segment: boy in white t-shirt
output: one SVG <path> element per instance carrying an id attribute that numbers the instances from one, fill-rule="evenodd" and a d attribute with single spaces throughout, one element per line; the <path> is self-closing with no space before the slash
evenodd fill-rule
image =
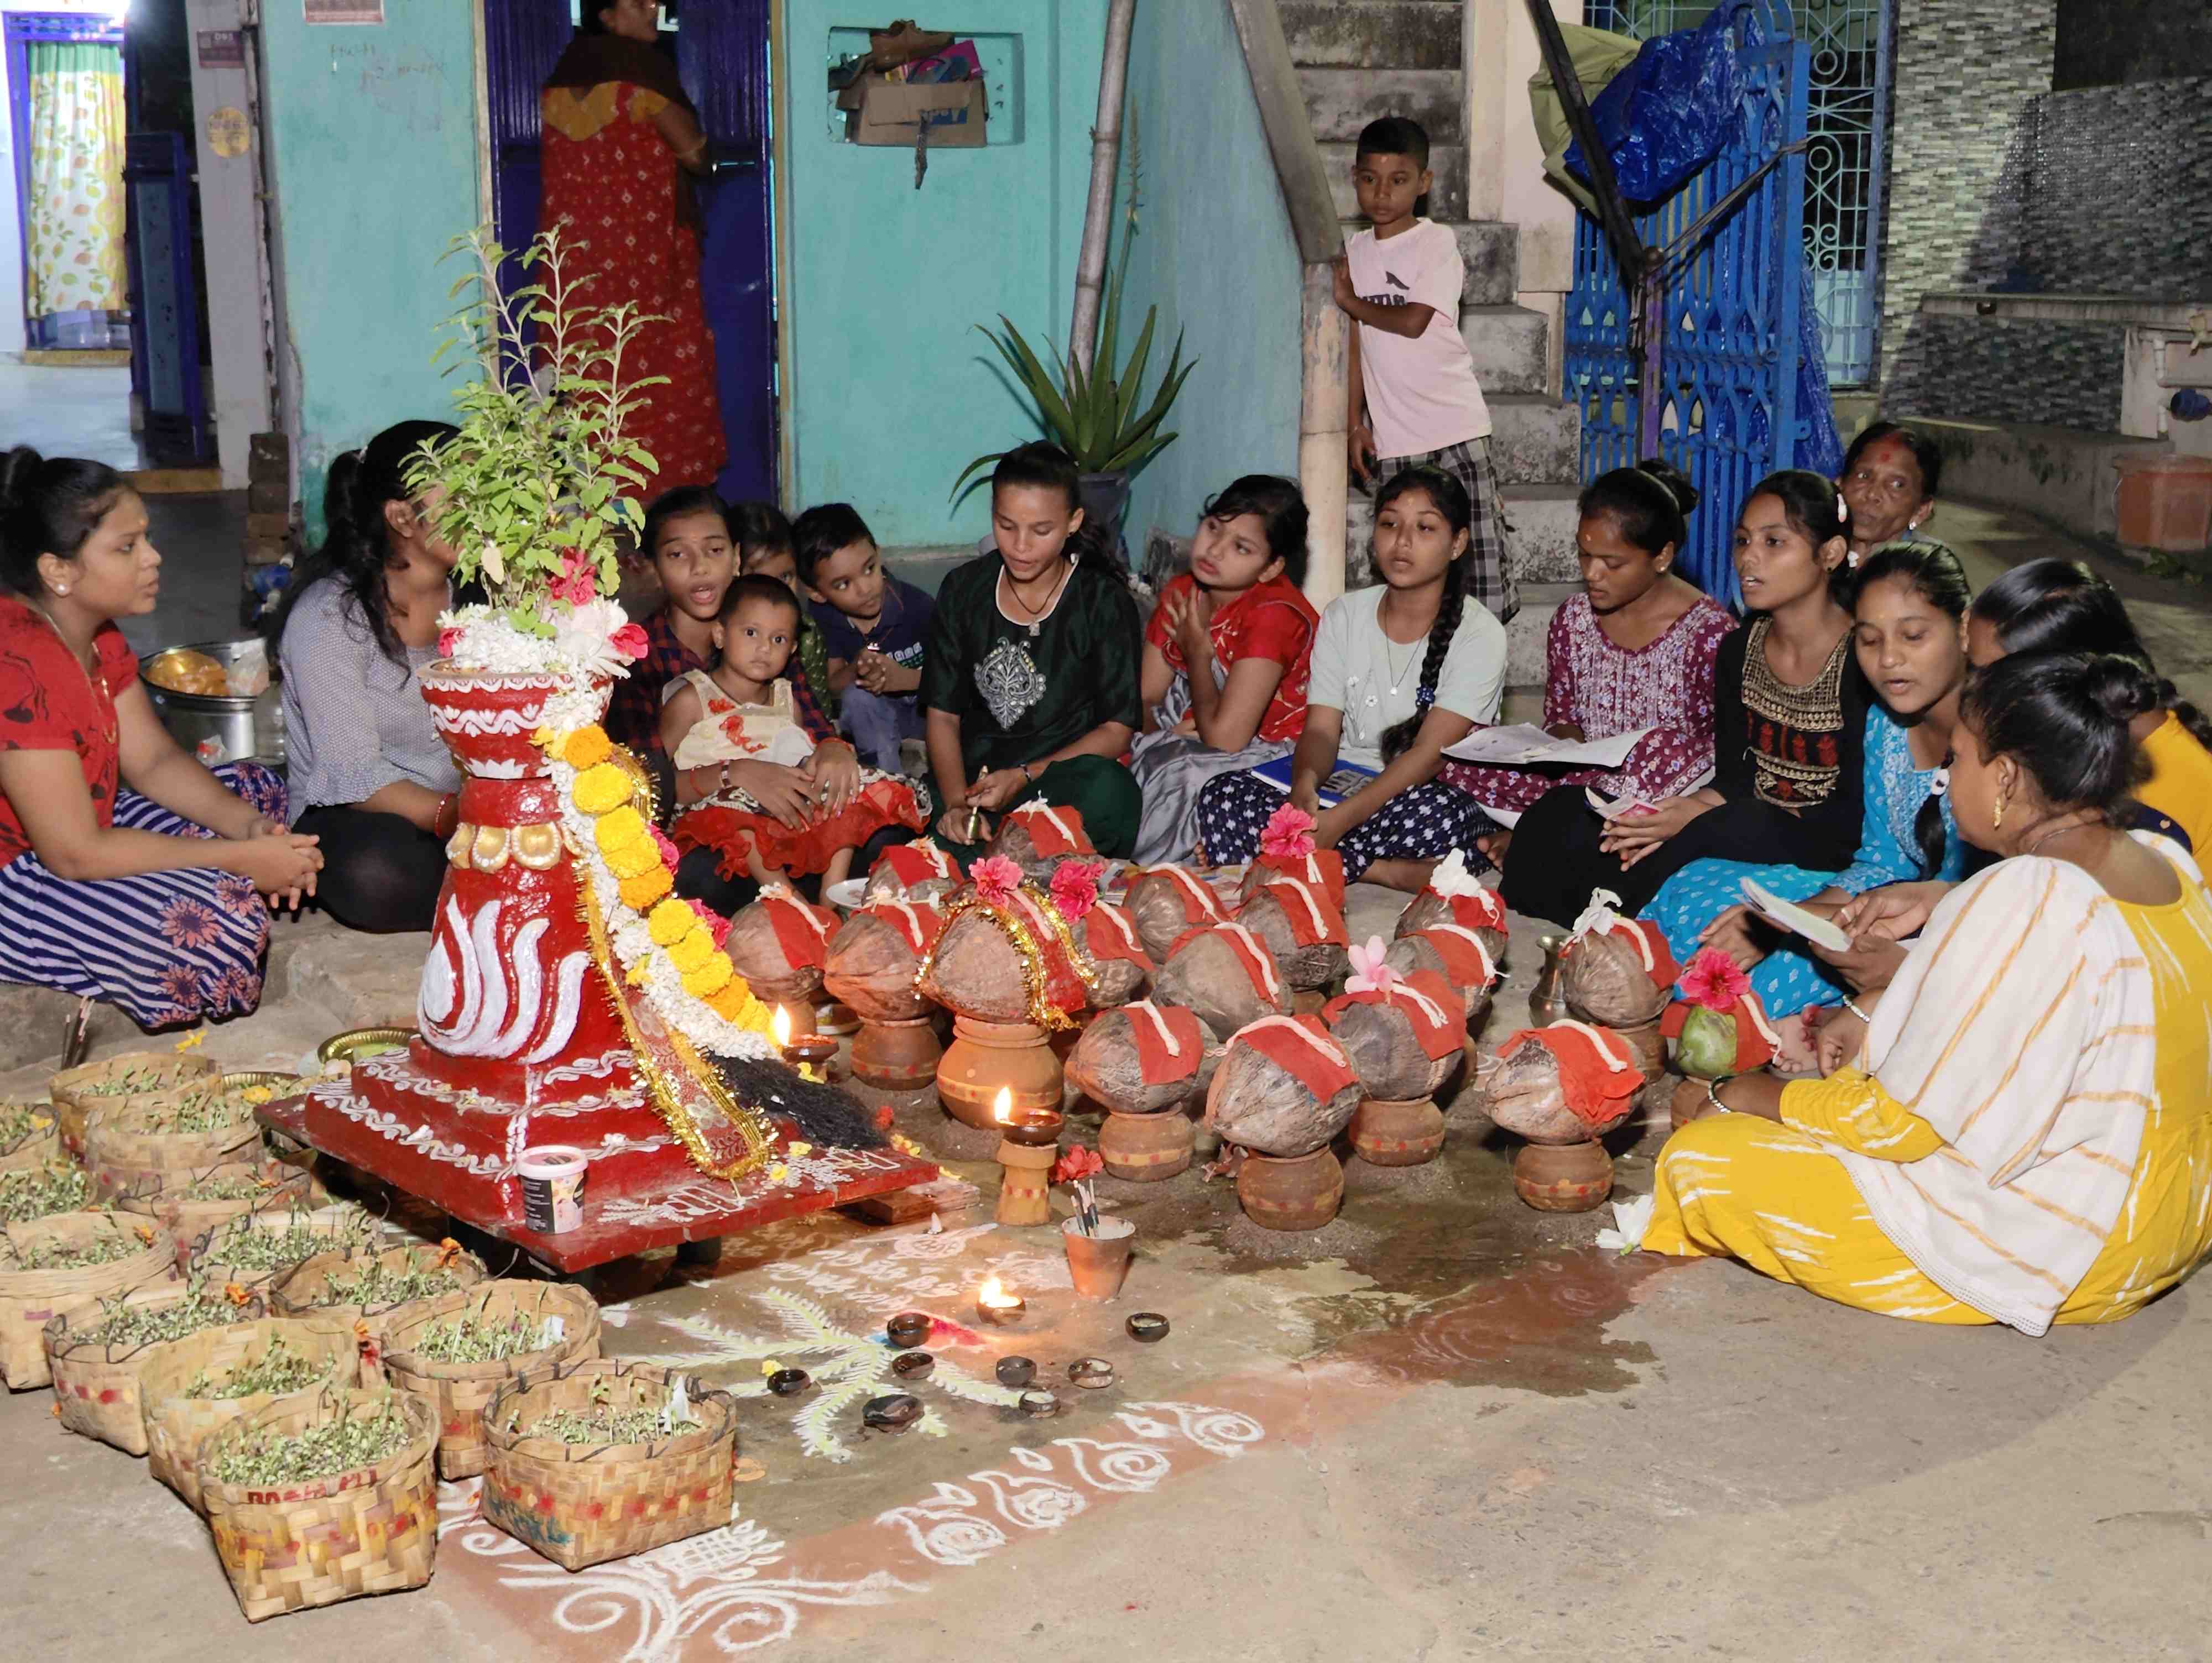
<path id="1" fill-rule="evenodd" d="M 1489 452 L 1491 418 L 1457 320 L 1465 272 L 1454 232 L 1422 216 L 1431 181 L 1426 132 L 1409 118 L 1387 118 L 1368 124 L 1358 140 L 1353 173 L 1359 206 L 1373 228 L 1352 236 L 1335 268 L 1335 302 L 1353 321 L 1350 371 L 1350 466 L 1354 483 L 1373 483 L 1412 465 L 1433 465 L 1459 478 L 1473 505 L 1471 592 L 1502 622 L 1517 610 L 1517 589 L 1507 563 L 1504 517 Z"/>

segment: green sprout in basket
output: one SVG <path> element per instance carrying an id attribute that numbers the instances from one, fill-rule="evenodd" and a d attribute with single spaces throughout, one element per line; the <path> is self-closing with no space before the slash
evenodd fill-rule
<path id="1" fill-rule="evenodd" d="M 183 1338 L 208 1327 L 220 1326 L 236 1320 L 239 1308 L 228 1299 L 196 1293 L 187 1298 L 161 1306 L 131 1305 L 122 1300 L 102 1302 L 100 1321 L 67 1336 L 70 1344 L 106 1347 L 112 1350 L 130 1350 Z"/>
<path id="2" fill-rule="evenodd" d="M 212 1477 L 226 1484 L 259 1486 L 301 1483 L 353 1471 L 386 1459 L 406 1446 L 410 1435 L 400 1395 L 393 1393 L 374 1415 L 356 1416 L 343 1412 L 299 1432 L 286 1434 L 266 1429 L 245 1435 L 238 1443 L 223 1450 L 211 1465 Z"/>
<path id="3" fill-rule="evenodd" d="M 0 1154 L 11 1153 L 29 1140 L 51 1130 L 54 1124 L 53 1112 L 50 1105 L 43 1103 L 10 1103 L 0 1107 Z"/>
<path id="4" fill-rule="evenodd" d="M 191 1399 L 230 1400 L 264 1394 L 282 1394 L 301 1390 L 330 1375 L 334 1365 L 330 1358 L 305 1356 L 293 1351 L 281 1332 L 273 1336 L 261 1357 L 233 1371 L 219 1381 L 210 1370 L 200 1369 L 187 1384 L 182 1395 Z"/>
<path id="5" fill-rule="evenodd" d="M 56 1214 L 92 1208 L 94 1201 L 90 1175 L 74 1167 L 51 1166 L 0 1174 L 0 1225 L 26 1222 Z"/>
<path id="6" fill-rule="evenodd" d="M 83 1097 L 101 1098 L 130 1095 L 161 1087 L 172 1083 L 164 1067 L 149 1065 L 132 1066 L 118 1074 L 76 1088 L 74 1095 Z"/>
<path id="7" fill-rule="evenodd" d="M 559 1343 L 562 1318 L 551 1315 L 539 1322 L 519 1311 L 501 1320 L 479 1314 L 459 1315 L 427 1324 L 405 1349 L 421 1357 L 439 1363 L 464 1363 L 500 1361 L 549 1348 Z"/>
<path id="8" fill-rule="evenodd" d="M 590 1406 L 585 1410 L 561 1409 L 540 1416 L 523 1435 L 575 1446 L 613 1446 L 649 1443 L 698 1423 L 691 1411 L 684 1376 L 677 1376 L 671 1387 L 653 1400 L 618 1406 L 613 1401 L 612 1382 L 605 1376 L 596 1381 L 589 1391 Z M 633 1380 L 624 1381 L 629 1394 L 636 1399 L 657 1389 L 647 1382 Z M 507 1422 L 509 1433 L 520 1431 L 520 1405 Z"/>
<path id="9" fill-rule="evenodd" d="M 343 1305 L 383 1308 L 434 1296 L 454 1290 L 459 1284 L 459 1268 L 454 1260 L 447 1258 L 434 1266 L 395 1269 L 374 1261 L 356 1272 L 331 1276 L 317 1304 L 327 1306 Z"/>

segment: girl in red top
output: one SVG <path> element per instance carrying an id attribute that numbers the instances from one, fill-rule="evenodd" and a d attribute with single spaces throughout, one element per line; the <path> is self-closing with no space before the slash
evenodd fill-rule
<path id="1" fill-rule="evenodd" d="M 1191 571 L 1169 581 L 1147 628 L 1141 675 L 1146 728 L 1133 747 L 1131 767 L 1144 795 L 1135 859 L 1147 866 L 1188 859 L 1198 841 L 1195 807 L 1200 787 L 1218 774 L 1249 769 L 1287 753 L 1304 731 L 1310 653 L 1319 616 L 1300 591 L 1306 561 L 1307 509 L 1295 483 L 1273 476 L 1245 476 L 1206 504 L 1193 541 Z"/>
<path id="2" fill-rule="evenodd" d="M 41 985 L 118 1005 L 144 1027 L 162 1026 L 252 1011 L 258 1003 L 269 926 L 262 895 L 291 901 L 313 892 L 321 859 L 314 839 L 288 831 L 283 785 L 250 762 L 210 771 L 178 747 L 155 713 L 115 620 L 154 610 L 160 564 L 142 501 L 112 468 L 83 459 L 46 459 L 25 447 L 0 457 L 0 979 Z"/>

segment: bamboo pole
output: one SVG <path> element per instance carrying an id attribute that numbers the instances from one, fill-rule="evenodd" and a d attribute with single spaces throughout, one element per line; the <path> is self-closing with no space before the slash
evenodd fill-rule
<path id="1" fill-rule="evenodd" d="M 1088 373 L 1091 367 L 1098 330 L 1114 197 L 1130 39 L 1136 0 L 1112 0 L 1108 16 L 1097 118 L 1092 134 L 1092 159 L 1085 226 L 1081 242 L 1069 340 L 1070 355 Z"/>

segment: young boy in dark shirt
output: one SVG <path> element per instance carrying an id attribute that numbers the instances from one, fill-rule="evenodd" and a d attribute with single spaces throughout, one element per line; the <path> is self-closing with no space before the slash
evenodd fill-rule
<path id="1" fill-rule="evenodd" d="M 840 725 L 854 740 L 864 762 L 888 774 L 902 773 L 901 741 L 921 737 L 925 725 L 916 700 L 935 604 L 927 592 L 887 573 L 876 542 L 862 518 L 847 503 L 832 503 L 805 510 L 793 526 L 793 553 L 810 610 L 825 642 L 828 685 L 840 700 Z"/>

